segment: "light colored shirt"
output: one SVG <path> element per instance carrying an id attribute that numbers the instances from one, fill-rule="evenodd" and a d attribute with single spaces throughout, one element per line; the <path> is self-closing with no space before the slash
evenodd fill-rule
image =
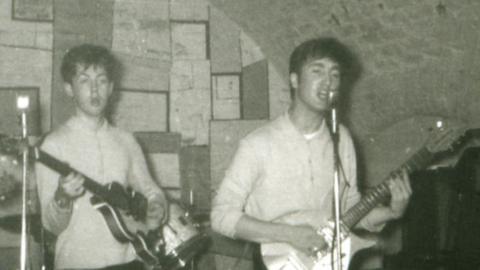
<path id="1" fill-rule="evenodd" d="M 255 218 L 266 221 L 279 221 L 284 217 L 300 211 L 314 214 L 315 218 L 304 222 L 317 228 L 333 216 L 333 181 L 334 177 L 333 158 L 333 145 L 328 128 L 324 121 L 319 130 L 313 137 L 307 140 L 294 126 L 286 113 L 265 126 L 258 129 L 248 135 L 240 141 L 237 151 L 213 201 L 211 216 L 212 227 L 215 231 L 230 237 L 235 237 L 235 226 L 244 213 Z M 340 173 L 341 178 L 342 210 L 347 209 L 361 199 L 357 188 L 356 167 L 356 158 L 352 140 L 348 132 L 344 127 L 340 125 L 339 153 L 343 169 Z"/>
<path id="2" fill-rule="evenodd" d="M 140 192 L 150 200 L 165 198 L 159 187 L 155 184 L 148 171 L 142 151 L 132 135 L 108 124 L 106 120 L 98 130 L 92 129 L 84 120 L 78 117 L 72 117 L 62 126 L 48 135 L 41 146 L 42 150 L 67 163 L 74 169 L 101 184 L 106 184 L 114 181 Z M 135 259 L 135 254 L 131 244 L 122 244 L 114 238 L 100 212 L 94 209 L 90 203 L 91 193 L 87 191 L 84 195 L 74 200 L 72 209 L 60 209 L 54 199 L 54 193 L 58 186 L 59 175 L 42 164 L 36 164 L 37 181 L 42 213 L 42 222 L 46 229 L 58 235 L 55 256 L 55 269 L 98 268 L 128 262 Z"/>

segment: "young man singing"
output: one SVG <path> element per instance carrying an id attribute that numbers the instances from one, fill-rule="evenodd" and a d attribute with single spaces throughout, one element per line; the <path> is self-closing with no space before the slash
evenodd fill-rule
<path id="1" fill-rule="evenodd" d="M 213 202 L 211 217 L 213 229 L 227 236 L 260 243 L 268 243 L 277 242 L 286 243 L 303 253 L 309 255 L 326 247 L 325 239 L 317 233 L 318 229 L 326 224 L 328 219 L 333 218 L 333 189 L 334 167 L 332 138 L 327 123 L 327 117 L 333 101 L 342 94 L 340 90 L 344 74 L 349 67 L 348 51 L 340 42 L 331 38 L 319 38 L 304 42 L 295 49 L 290 58 L 290 71 L 289 80 L 294 95 L 290 108 L 283 115 L 251 133 L 241 140 L 236 153 Z M 357 224 L 357 227 L 372 231 L 379 231 L 388 220 L 399 218 L 406 208 L 411 192 L 408 176 L 404 173 L 393 178 L 389 187 L 392 197 L 389 205 L 375 208 Z M 354 146 L 350 134 L 344 126 L 340 125 L 338 129 L 339 137 L 338 149 L 342 171 L 341 176 L 341 192 L 342 210 L 347 209 L 359 201 L 360 195 L 357 188 L 356 165 Z M 294 214 L 298 216 L 292 220 L 287 218 Z"/>

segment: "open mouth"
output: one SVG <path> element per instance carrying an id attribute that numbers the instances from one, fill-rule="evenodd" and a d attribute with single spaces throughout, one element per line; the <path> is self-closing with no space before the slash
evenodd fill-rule
<path id="1" fill-rule="evenodd" d="M 320 91 L 319 91 L 316 96 L 320 101 L 322 101 L 327 102 L 329 98 L 328 92 Z"/>
<path id="2" fill-rule="evenodd" d="M 97 107 L 101 105 L 101 99 L 99 98 L 93 98 L 90 100 L 90 104 L 93 106 Z"/>

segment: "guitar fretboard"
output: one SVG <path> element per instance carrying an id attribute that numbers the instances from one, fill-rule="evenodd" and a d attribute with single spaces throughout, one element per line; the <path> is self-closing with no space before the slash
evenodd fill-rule
<path id="1" fill-rule="evenodd" d="M 363 196 L 361 200 L 347 211 L 341 218 L 342 222 L 349 228 L 351 228 L 356 224 L 366 215 L 381 202 L 385 200 L 390 196 L 390 192 L 388 186 L 390 181 L 386 180 Z M 404 163 L 400 168 L 390 174 L 400 173 L 404 169 L 409 173 L 427 166 L 432 159 L 434 155 L 425 147 L 423 147 Z"/>
<path id="2" fill-rule="evenodd" d="M 45 165 L 51 169 L 58 172 L 61 176 L 66 176 L 72 172 L 80 173 L 79 172 L 70 167 L 67 163 L 62 162 L 51 155 L 37 148 L 34 150 L 35 158 L 41 163 Z M 82 174 L 84 178 L 84 186 L 86 189 L 94 194 L 103 198 L 107 197 L 107 191 L 105 187 L 92 179 Z"/>

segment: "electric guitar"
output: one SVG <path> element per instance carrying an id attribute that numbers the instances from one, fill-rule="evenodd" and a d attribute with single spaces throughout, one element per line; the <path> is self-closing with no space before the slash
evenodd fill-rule
<path id="1" fill-rule="evenodd" d="M 12 155 L 17 155 L 28 148 L 30 157 L 62 175 L 65 176 L 73 172 L 80 174 L 84 177 L 84 187 L 94 195 L 90 200 L 93 207 L 99 211 L 103 216 L 113 236 L 121 243 L 132 243 L 138 257 L 147 264 L 153 266 L 158 265 L 163 255 L 163 241 L 160 230 L 154 230 L 143 233 L 147 229 L 143 222 L 145 222 L 148 203 L 146 198 L 140 193 L 136 192 L 128 188 L 124 188 L 119 182 L 113 182 L 103 185 L 88 177 L 72 168 L 66 163 L 61 161 L 37 147 L 29 146 L 15 138 L 8 137 L 0 134 L 0 153 Z M 132 233 L 130 228 L 136 229 L 136 233 Z"/>
<path id="2" fill-rule="evenodd" d="M 342 215 L 340 219 L 341 223 L 340 227 L 342 243 L 340 248 L 341 252 L 341 261 L 342 269 L 337 269 L 337 262 L 333 259 L 337 247 L 332 244 L 335 237 L 335 225 L 330 219 L 325 226 L 318 229 L 317 233 L 325 239 L 328 244 L 328 247 L 315 253 L 315 255 L 304 254 L 286 243 L 269 243 L 261 245 L 261 250 L 262 258 L 266 266 L 270 270 L 344 270 L 348 269 L 349 261 L 353 254 L 358 250 L 374 244 L 374 242 L 362 241 L 349 231 L 358 223 L 358 222 L 380 203 L 388 199 L 391 194 L 388 187 L 390 176 L 387 179 L 363 196 L 361 200 Z M 403 169 L 409 172 L 423 168 L 429 164 L 434 159 L 434 154 L 443 151 L 448 150 L 454 142 L 464 134 L 465 129 L 463 128 L 441 130 L 430 137 L 425 146 L 420 149 L 399 168 L 389 175 L 400 173 Z M 318 215 L 322 213 L 310 211 L 297 211 L 297 212 L 283 216 L 278 222 L 294 225 L 305 223 L 315 226 L 318 224 Z"/>

